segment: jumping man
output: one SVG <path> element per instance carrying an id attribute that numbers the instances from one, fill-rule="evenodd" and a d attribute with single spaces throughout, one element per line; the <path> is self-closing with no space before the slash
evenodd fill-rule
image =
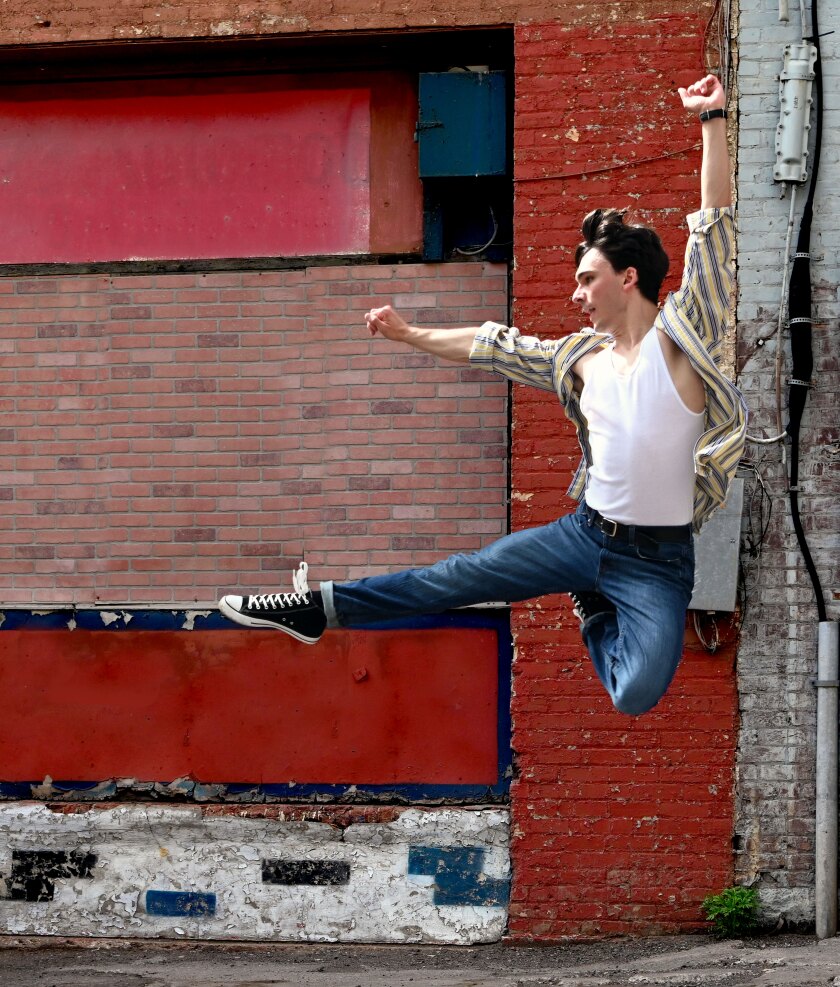
<path id="1" fill-rule="evenodd" d="M 499 600 L 519 601 L 551 593 L 570 593 L 596 672 L 618 710 L 635 716 L 652 708 L 666 691 L 682 654 L 685 619 L 694 581 L 693 535 L 724 498 L 743 450 L 747 412 L 741 395 L 717 366 L 728 316 L 734 273 L 734 232 L 723 89 L 716 77 L 708 76 L 679 93 L 686 110 L 699 116 L 703 145 L 700 210 L 688 217 L 689 236 L 681 287 L 659 306 L 659 294 L 669 263 L 658 236 L 647 227 L 627 223 L 622 210 L 595 210 L 584 219 L 576 259 L 574 299 L 591 322 L 591 328 L 550 342 L 522 335 L 517 329 L 488 322 L 478 328 L 438 329 L 409 326 L 389 305 L 366 314 L 369 331 L 447 360 L 495 371 L 512 380 L 555 392 L 578 433 L 583 458 L 569 492 L 580 500 L 577 510 L 547 525 L 511 533 L 473 554 L 452 556 L 433 565 L 344 583 L 322 582 L 318 593 L 309 589 L 305 562 L 294 575 L 292 593 L 225 595 L 219 607 L 228 618 L 249 627 L 274 627 L 313 645 L 327 628 L 350 627 Z"/>

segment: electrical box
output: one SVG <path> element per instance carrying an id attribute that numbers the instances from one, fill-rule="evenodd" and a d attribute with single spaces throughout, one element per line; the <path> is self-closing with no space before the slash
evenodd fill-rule
<path id="1" fill-rule="evenodd" d="M 688 609 L 706 611 L 732 611 L 736 610 L 739 566 L 741 524 L 744 494 L 744 480 L 736 477 L 730 485 L 726 501 L 704 525 L 695 540 L 695 587 Z"/>
<path id="2" fill-rule="evenodd" d="M 774 169 L 775 181 L 804 182 L 808 175 L 807 167 L 812 91 L 817 53 L 816 45 L 804 42 L 800 44 L 788 44 L 784 50 L 784 67 L 780 77 L 780 120 L 776 134 L 776 165 Z"/>
<path id="3" fill-rule="evenodd" d="M 417 128 L 419 151 L 419 174 L 421 178 L 444 178 L 506 175 L 508 170 L 507 134 L 506 76 L 503 71 L 455 71 L 439 73 L 421 73 L 419 77 L 419 118 Z"/>

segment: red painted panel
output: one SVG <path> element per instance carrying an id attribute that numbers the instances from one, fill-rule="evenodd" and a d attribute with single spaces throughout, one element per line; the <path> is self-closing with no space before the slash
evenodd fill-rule
<path id="1" fill-rule="evenodd" d="M 372 92 L 371 187 L 371 216 L 370 245 L 371 253 L 420 252 L 423 240 L 423 188 L 418 169 L 418 145 L 414 138 L 418 112 L 417 76 L 394 72 L 380 72 L 370 75 Z"/>
<path id="2" fill-rule="evenodd" d="M 0 633 L 0 693 L 5 711 L 0 719 L 0 761 L 3 781 L 54 779 L 89 781 L 118 777 L 166 781 L 189 775 L 203 782 L 328 784 L 495 783 L 497 775 L 497 641 L 492 629 L 445 628 L 419 631 L 329 632 L 315 649 L 271 631 L 7 631 Z"/>
<path id="3" fill-rule="evenodd" d="M 69 262 L 359 253 L 369 251 L 370 203 L 370 88 L 361 85 L 340 87 L 276 81 L 272 76 L 251 78 L 81 83 L 59 87 L 9 87 L 0 94 L 0 206 L 4 234 L 0 241 L 0 263 Z"/>

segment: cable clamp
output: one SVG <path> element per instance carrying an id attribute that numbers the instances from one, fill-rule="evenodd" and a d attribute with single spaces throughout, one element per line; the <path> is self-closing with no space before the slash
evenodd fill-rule
<path id="1" fill-rule="evenodd" d="M 808 381 L 792 378 L 788 378 L 787 383 L 791 386 L 801 386 L 809 389 L 812 385 L 810 381 Z"/>
<path id="2" fill-rule="evenodd" d="M 820 680 L 814 677 L 809 678 L 809 684 L 817 688 L 840 688 L 840 680 L 836 679 L 832 680 Z"/>
<path id="3" fill-rule="evenodd" d="M 811 259 L 811 254 L 808 252 L 797 252 L 792 256 L 796 259 Z"/>
<path id="4" fill-rule="evenodd" d="M 808 317 L 795 317 L 788 320 L 788 326 L 792 326 L 798 324 L 806 324 L 810 325 L 812 323 L 812 319 Z"/>

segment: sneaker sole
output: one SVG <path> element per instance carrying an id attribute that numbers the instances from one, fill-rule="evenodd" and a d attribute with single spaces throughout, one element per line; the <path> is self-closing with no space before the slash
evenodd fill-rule
<path id="1" fill-rule="evenodd" d="M 315 637 L 309 637 L 275 622 L 242 614 L 231 607 L 222 598 L 219 602 L 219 608 L 223 615 L 232 621 L 240 625 L 251 628 L 265 628 L 281 631 L 301 642 L 310 645 L 318 643 L 322 634 Z"/>

